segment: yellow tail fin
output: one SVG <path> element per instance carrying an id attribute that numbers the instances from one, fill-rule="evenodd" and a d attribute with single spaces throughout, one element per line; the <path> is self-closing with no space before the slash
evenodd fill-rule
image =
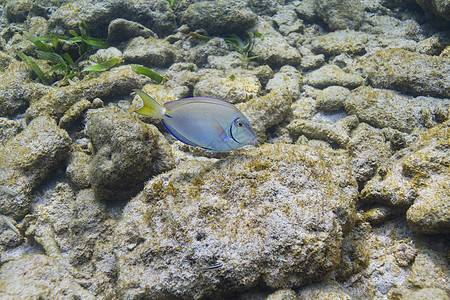
<path id="1" fill-rule="evenodd" d="M 141 90 L 137 89 L 132 90 L 135 91 L 140 97 L 142 101 L 142 104 L 135 112 L 141 115 L 154 117 L 158 118 L 162 118 L 163 117 L 166 110 L 166 109 L 147 94 Z"/>

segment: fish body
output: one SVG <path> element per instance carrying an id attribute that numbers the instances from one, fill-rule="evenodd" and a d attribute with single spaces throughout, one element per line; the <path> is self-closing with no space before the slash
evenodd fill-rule
<path id="1" fill-rule="evenodd" d="M 163 106 L 159 104 L 152 98 L 141 90 L 135 90 L 142 100 L 143 104 L 136 111 L 138 114 L 160 118 L 165 127 L 175 138 L 188 145 L 200 147 L 207 150 L 221 152 L 230 151 L 245 145 L 255 142 L 256 138 L 253 130 L 248 120 L 234 105 L 222 100 L 206 97 L 199 97 L 185 98 L 173 101 L 166 102 Z"/>

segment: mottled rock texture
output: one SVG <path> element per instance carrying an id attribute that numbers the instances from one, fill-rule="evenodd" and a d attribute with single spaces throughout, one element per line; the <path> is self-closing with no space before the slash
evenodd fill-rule
<path id="1" fill-rule="evenodd" d="M 204 167 L 187 165 L 156 177 L 148 182 L 143 192 L 128 204 L 115 233 L 117 248 L 119 274 L 118 282 L 124 297 L 148 297 L 154 299 L 174 297 L 196 298 L 244 288 L 263 283 L 273 288 L 292 287 L 320 279 L 337 266 L 343 234 L 351 227 L 352 220 L 351 213 L 357 195 L 356 183 L 344 158 L 322 148 L 281 144 L 274 144 L 238 154 Z"/>
<path id="2" fill-rule="evenodd" d="M 3 194 L 0 203 L 0 213 L 8 215 L 15 218 L 21 218 L 29 211 L 31 203 L 31 194 L 38 185 L 48 178 L 54 170 L 60 167 L 67 157 L 71 146 L 71 140 L 67 132 L 59 128 L 53 120 L 47 116 L 43 116 L 35 119 L 20 133 L 9 140 L 4 147 L 0 148 L 0 185 L 8 187 L 12 192 L 0 192 Z"/>
<path id="3" fill-rule="evenodd" d="M 411 95 L 432 96 L 442 98 L 450 98 L 450 77 L 446 75 L 450 73 L 450 61 L 444 58 L 422 54 L 401 49 L 387 49 L 377 51 L 364 59 L 360 60 L 361 66 L 371 85 L 378 88 L 383 88 L 395 90 Z"/>
<path id="4" fill-rule="evenodd" d="M 168 143 L 155 126 L 146 124 L 134 117 L 117 110 L 105 108 L 91 111 L 87 119 L 86 128 L 93 145 L 95 154 L 90 165 L 89 175 L 93 187 L 98 197 L 102 199 L 113 200 L 122 200 L 132 196 L 143 187 L 143 182 L 151 176 L 168 170 L 173 167 L 173 157 Z"/>
<path id="5" fill-rule="evenodd" d="M 182 18 L 182 22 L 187 24 L 192 30 L 203 29 L 211 34 L 224 33 L 240 33 L 250 28 L 255 25 L 257 17 L 246 4 L 246 1 L 232 0 L 215 0 L 213 1 L 202 1 L 196 2 L 190 5 L 183 14 Z"/>

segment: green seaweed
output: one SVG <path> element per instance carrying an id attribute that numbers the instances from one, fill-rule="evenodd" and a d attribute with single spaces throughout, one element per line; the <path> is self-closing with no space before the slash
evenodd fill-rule
<path id="1" fill-rule="evenodd" d="M 152 79 L 159 84 L 161 84 L 165 81 L 165 77 L 164 77 L 160 75 L 154 71 L 145 67 L 138 65 L 131 65 L 132 71 L 133 71 L 139 74 L 144 75 Z"/>
<path id="2" fill-rule="evenodd" d="M 94 65 L 84 68 L 81 72 L 93 71 L 94 72 L 100 72 L 105 71 L 111 68 L 120 63 L 121 63 L 122 60 L 118 58 L 112 58 L 112 59 L 102 62 L 98 64 Z"/>
<path id="3" fill-rule="evenodd" d="M 22 52 L 17 50 L 16 53 L 33 71 L 40 79 L 44 84 L 48 84 L 48 80 L 45 74 L 39 66 L 29 57 Z"/>
<path id="4" fill-rule="evenodd" d="M 73 30 L 68 31 L 73 37 L 68 37 L 61 35 L 52 34 L 39 37 L 26 36 L 37 49 L 37 54 L 39 58 L 50 62 L 52 66 L 47 74 L 29 57 L 19 51 L 16 51 L 17 55 L 33 70 L 44 84 L 49 84 L 48 76 L 52 76 L 55 72 L 60 73 L 64 76 L 62 80 L 63 82 L 76 76 L 82 72 L 93 71 L 98 72 L 105 71 L 121 62 L 117 57 L 86 68 L 80 71 L 79 64 L 84 58 L 86 54 L 94 47 L 99 48 L 106 48 L 110 46 L 101 40 L 89 36 L 89 31 L 88 26 L 85 21 L 80 19 L 79 29 L 80 35 Z M 78 56 L 74 58 L 64 49 L 70 49 L 73 44 L 78 48 Z"/>
<path id="5" fill-rule="evenodd" d="M 241 36 L 234 34 L 230 37 L 224 39 L 227 43 L 227 44 L 231 45 L 234 49 L 243 55 L 245 60 L 250 60 L 258 57 L 254 56 L 255 57 L 248 57 L 249 52 L 252 50 L 254 43 L 254 39 L 255 37 L 263 39 L 263 35 L 258 32 L 254 32 L 250 34 L 246 33 L 245 35 Z"/>
<path id="6" fill-rule="evenodd" d="M 168 0 L 166 1 L 170 3 L 169 4 L 170 8 L 174 8 L 178 3 L 178 0 Z"/>

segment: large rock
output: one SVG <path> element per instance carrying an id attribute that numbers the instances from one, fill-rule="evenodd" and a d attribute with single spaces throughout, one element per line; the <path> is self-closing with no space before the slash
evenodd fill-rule
<path id="1" fill-rule="evenodd" d="M 358 29 L 363 21 L 364 11 L 363 7 L 360 0 L 316 0 L 315 3 L 315 10 L 317 14 L 329 27 L 332 31 L 340 29 Z"/>
<path id="2" fill-rule="evenodd" d="M 27 110 L 25 114 L 27 122 L 41 115 L 49 115 L 56 119 L 60 118 L 74 105 L 78 102 L 84 99 L 91 101 L 97 98 L 102 98 L 115 97 L 121 95 L 128 95 L 133 89 L 142 87 L 140 75 L 131 71 L 130 66 L 121 66 L 106 72 L 101 73 L 98 77 L 92 78 L 87 78 L 77 83 L 67 86 L 59 88 L 53 88 L 46 93 L 38 100 L 35 99 Z"/>
<path id="3" fill-rule="evenodd" d="M 338 264 L 343 233 L 349 231 L 352 221 L 352 212 L 357 193 L 356 183 L 344 157 L 324 149 L 297 145 L 278 144 L 266 145 L 213 163 L 194 164 L 187 161 L 169 173 L 162 174 L 149 181 L 143 191 L 127 205 L 115 234 L 118 260 L 118 284 L 125 298 L 138 298 L 165 299 L 173 297 L 196 298 L 244 289 L 260 284 L 275 288 L 295 287 L 322 278 Z"/>
<path id="4" fill-rule="evenodd" d="M 194 92 L 194 96 L 203 96 L 217 98 L 232 103 L 236 103 L 245 102 L 258 96 L 261 91 L 261 83 L 255 75 L 251 74 L 240 74 L 234 75 L 234 71 L 229 77 L 218 76 L 208 77 L 199 81 L 195 86 Z"/>
<path id="5" fill-rule="evenodd" d="M 365 223 L 355 228 L 349 236 L 344 240 L 343 257 L 347 256 L 346 252 L 347 248 L 351 255 L 347 261 L 353 269 L 364 260 L 366 265 L 355 273 L 347 273 L 346 277 L 341 277 L 341 269 L 339 268 L 325 281 L 303 287 L 298 291 L 299 299 L 406 299 L 410 300 L 419 299 L 447 299 L 450 291 L 449 278 L 449 267 L 445 251 L 446 237 L 426 239 L 429 246 L 424 246 L 423 240 L 416 240 L 417 235 L 408 228 L 404 219 L 400 218 L 372 228 Z"/>
<path id="6" fill-rule="evenodd" d="M 2 196 L 0 202 L 0 213 L 12 216 L 17 219 L 21 218 L 29 211 L 31 203 L 31 194 L 36 187 L 45 180 L 48 179 L 50 174 L 67 158 L 70 148 L 71 140 L 67 132 L 59 128 L 53 120 L 47 116 L 43 116 L 33 120 L 25 130 L 18 134 L 7 142 L 5 146 L 0 149 L 0 185 L 5 188 L 1 190 Z"/>
<path id="7" fill-rule="evenodd" d="M 91 36 L 106 38 L 108 31 L 108 26 L 111 21 L 117 18 L 123 18 L 132 21 L 138 22 L 157 33 L 162 35 L 169 34 L 176 28 L 175 16 L 169 5 L 168 1 L 164 0 L 146 1 L 131 1 L 109 0 L 105 1 L 101 0 L 92 1 L 82 0 L 71 1 L 61 6 L 50 17 L 51 25 L 55 30 L 64 31 L 73 30 L 77 31 L 81 18 L 85 21 L 89 27 Z"/>
<path id="8" fill-rule="evenodd" d="M 137 37 L 130 41 L 130 42 L 125 49 L 123 55 L 126 63 L 136 63 L 148 66 L 165 67 L 170 66 L 173 62 L 175 57 L 175 53 L 173 47 L 166 41 L 159 39 L 151 37 L 146 39 L 142 37 Z"/>
<path id="9" fill-rule="evenodd" d="M 442 98 L 450 98 L 450 78 L 448 75 L 450 72 L 450 60 L 439 56 L 432 56 L 395 48 L 392 49 L 380 50 L 360 60 L 360 66 L 372 86 L 379 88 L 393 89 L 404 93 L 413 95 L 432 96 Z"/>
<path id="10" fill-rule="evenodd" d="M 351 55 L 361 55 L 366 53 L 366 45 L 369 40 L 369 36 L 365 33 L 357 31 L 351 30 L 341 30 L 329 33 L 319 36 L 312 38 L 311 43 L 311 50 L 317 53 L 322 53 L 327 56 L 335 56 L 344 53 Z"/>
<path id="11" fill-rule="evenodd" d="M 391 147 L 390 143 L 386 138 L 382 131 L 364 123 L 362 123 L 352 132 L 352 136 L 347 146 L 347 148 L 351 157 L 351 164 L 356 175 L 356 179 L 360 182 L 367 181 L 375 174 L 377 170 L 391 155 Z"/>
<path id="12" fill-rule="evenodd" d="M 315 70 L 308 74 L 305 79 L 305 83 L 318 88 L 324 88 L 330 86 L 342 86 L 350 88 L 354 88 L 359 86 L 363 84 L 364 82 L 363 78 L 357 74 L 349 73 L 344 72 L 342 69 L 335 65 L 326 65 L 317 70 Z"/>
<path id="13" fill-rule="evenodd" d="M 448 0 L 416 0 L 417 3 L 425 10 L 429 10 L 433 12 L 434 14 L 447 20 L 450 20 L 450 1 Z"/>
<path id="14" fill-rule="evenodd" d="M 86 129 L 94 148 L 95 154 L 91 163 L 90 180 L 98 198 L 110 200 L 118 199 L 122 200 L 132 196 L 142 188 L 144 181 L 148 179 L 153 175 L 166 171 L 173 167 L 173 156 L 169 144 L 155 126 L 147 124 L 130 115 L 111 108 L 103 108 L 90 112 L 87 118 Z"/>
<path id="15" fill-rule="evenodd" d="M 446 234 L 450 233 L 450 158 L 450 121 L 431 129 L 419 139 L 416 143 L 417 150 L 406 158 L 403 162 L 403 175 L 412 181 L 417 191 L 417 197 L 412 205 L 408 210 L 406 215 L 409 226 L 415 231 L 425 233 L 439 233 Z"/>
<path id="16" fill-rule="evenodd" d="M 444 99 L 439 99 L 428 97 L 409 97 L 390 90 L 377 89 L 367 86 L 363 86 L 352 91 L 347 97 L 344 104 L 347 113 L 356 115 L 360 121 L 365 122 L 375 127 L 382 128 L 388 127 L 399 130 L 403 132 L 412 132 L 413 130 L 429 128 L 449 118 L 448 111 L 450 106 L 450 102 Z"/>
<path id="17" fill-rule="evenodd" d="M 251 123 L 259 142 L 265 141 L 266 135 L 266 130 L 273 126 L 280 124 L 286 117 L 293 102 L 298 99 L 302 78 L 299 72 L 294 68 L 289 66 L 285 66 L 271 79 L 268 82 L 266 86 L 269 93 L 263 96 L 257 97 L 246 102 L 235 105 L 241 110 Z"/>
<path id="18" fill-rule="evenodd" d="M 48 90 L 43 84 L 29 83 L 30 70 L 24 62 L 19 62 L 4 54 L 0 54 L 0 61 L 2 65 L 0 68 L 0 116 L 13 116 L 19 113 L 23 113 L 33 99 L 40 98 Z M 3 67 L 4 63 L 8 67 Z"/>
<path id="19" fill-rule="evenodd" d="M 95 299 L 94 295 L 81 286 L 65 267 L 47 256 L 38 254 L 24 256 L 19 259 L 5 263 L 1 268 L 0 277 L 0 294 L 6 299 L 35 299 L 39 298 L 46 299 L 79 298 L 77 299 Z"/>
<path id="20" fill-rule="evenodd" d="M 366 202 L 376 202 L 403 211 L 407 211 L 406 217 L 409 225 L 414 231 L 426 233 L 450 233 L 450 218 L 448 201 L 450 193 L 448 185 L 450 170 L 449 158 L 450 132 L 450 120 L 440 125 L 436 126 L 425 132 L 412 145 L 401 152 L 397 158 L 393 157 L 389 163 L 385 166 L 383 172 L 379 172 L 374 178 L 367 183 L 361 193 L 361 201 Z"/>
<path id="21" fill-rule="evenodd" d="M 87 189 L 78 191 L 71 188 L 68 183 L 58 183 L 54 188 L 48 189 L 42 196 L 40 203 L 36 205 L 33 214 L 27 215 L 19 226 L 27 238 L 34 241 L 34 245 L 38 245 L 39 252 L 44 251 L 47 256 L 51 258 L 52 263 L 61 266 L 63 270 L 58 269 L 52 270 L 57 278 L 65 278 L 67 272 L 76 277 L 78 282 L 88 291 L 94 295 L 110 299 L 117 298 L 115 286 L 116 271 L 115 258 L 113 253 L 112 232 L 117 220 L 108 215 L 108 208 L 103 201 L 99 201 L 92 189 Z M 40 280 L 40 276 L 34 276 L 36 281 Z M 58 286 L 55 282 L 54 290 L 57 291 Z"/>
<path id="22" fill-rule="evenodd" d="M 213 1 L 202 1 L 191 4 L 182 15 L 182 22 L 188 25 L 191 30 L 204 29 L 210 34 L 228 34 L 235 33 L 239 34 L 249 29 L 255 25 L 257 17 L 250 9 L 247 5 L 245 1 L 233 0 L 215 0 Z"/>
<path id="23" fill-rule="evenodd" d="M 254 29 L 263 35 L 265 38 L 254 38 L 254 44 L 249 55 L 251 57 L 255 57 L 264 64 L 267 64 L 274 68 L 280 67 L 284 65 L 298 66 L 301 62 L 301 56 L 299 52 L 286 41 L 282 35 L 278 32 L 267 22 L 260 18 L 257 25 Z"/>

